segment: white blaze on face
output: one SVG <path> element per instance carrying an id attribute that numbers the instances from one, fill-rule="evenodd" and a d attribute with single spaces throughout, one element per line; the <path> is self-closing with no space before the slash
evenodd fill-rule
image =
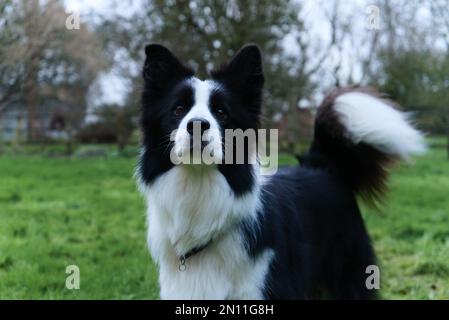
<path id="1" fill-rule="evenodd" d="M 190 162 L 208 164 L 217 163 L 221 163 L 223 155 L 222 144 L 222 139 L 220 131 L 220 127 L 217 121 L 209 109 L 210 97 L 213 90 L 217 88 L 218 84 L 210 80 L 203 81 L 197 78 L 193 77 L 189 81 L 194 93 L 194 105 L 184 117 L 180 123 L 174 137 L 174 151 L 176 156 L 182 159 L 181 162 L 188 163 L 190 158 L 190 153 L 194 154 Z M 199 124 L 194 122 L 193 133 L 193 142 L 192 144 L 190 135 L 187 131 L 187 125 L 191 119 L 203 119 L 209 122 L 210 129 L 206 130 L 201 137 Z M 205 149 L 201 148 L 202 141 Z M 193 147 L 191 151 L 191 142 Z"/>

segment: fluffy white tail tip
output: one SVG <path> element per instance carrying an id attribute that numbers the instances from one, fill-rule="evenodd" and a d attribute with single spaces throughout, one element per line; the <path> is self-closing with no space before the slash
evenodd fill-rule
<path id="1" fill-rule="evenodd" d="M 388 154 L 408 160 L 411 155 L 425 153 L 426 147 L 423 134 L 412 126 L 406 114 L 395 109 L 389 101 L 371 95 L 367 93 L 357 92 L 349 92 L 337 97 L 334 105 L 341 121 L 346 130 L 349 139 L 356 143 L 362 142 L 368 144 L 377 149 Z"/>

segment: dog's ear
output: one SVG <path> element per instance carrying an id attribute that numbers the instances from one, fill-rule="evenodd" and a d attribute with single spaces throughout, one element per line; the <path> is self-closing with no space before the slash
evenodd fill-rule
<path id="1" fill-rule="evenodd" d="M 242 88 L 261 90 L 264 84 L 263 65 L 261 52 L 258 46 L 254 44 L 247 44 L 237 52 L 228 64 L 221 66 L 221 68 L 212 72 L 212 77 L 215 79 L 227 82 L 229 85 Z"/>
<path id="2" fill-rule="evenodd" d="M 151 44 L 146 46 L 145 50 L 146 58 L 143 69 L 143 80 L 144 78 L 146 88 L 162 93 L 174 84 L 182 79 L 190 77 L 194 74 L 193 70 L 186 66 L 167 48 L 159 44 Z"/>

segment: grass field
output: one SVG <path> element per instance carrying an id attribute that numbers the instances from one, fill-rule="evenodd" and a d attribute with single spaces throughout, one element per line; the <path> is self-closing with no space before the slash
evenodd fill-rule
<path id="1" fill-rule="evenodd" d="M 51 158 L 40 156 L 3 156 L 0 160 L 0 299 L 158 299 L 157 271 L 146 250 L 144 204 L 135 187 L 132 177 L 135 159 L 118 157 L 73 159 Z M 442 148 L 430 151 L 425 157 L 417 159 L 412 167 L 402 166 L 395 171 L 391 181 L 391 191 L 380 213 L 364 207 L 364 215 L 378 255 L 381 269 L 381 296 L 386 299 L 449 299 L 449 163 Z M 65 289 L 66 265 L 79 265 L 81 278 L 81 290 Z M 292 162 L 292 158 L 280 157 L 283 163 Z"/>

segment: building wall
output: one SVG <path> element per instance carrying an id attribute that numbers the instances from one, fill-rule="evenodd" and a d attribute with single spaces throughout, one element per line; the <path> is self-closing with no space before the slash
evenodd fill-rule
<path id="1" fill-rule="evenodd" d="M 4 141 L 12 141 L 16 139 L 26 140 L 28 135 L 28 128 L 27 124 L 28 118 L 28 113 L 26 107 L 22 104 L 12 104 L 5 109 L 0 116 L 0 138 Z M 51 107 L 41 107 L 36 114 L 37 123 L 36 124 L 37 130 L 41 130 L 41 135 L 46 135 L 49 127 L 53 112 Z"/>

